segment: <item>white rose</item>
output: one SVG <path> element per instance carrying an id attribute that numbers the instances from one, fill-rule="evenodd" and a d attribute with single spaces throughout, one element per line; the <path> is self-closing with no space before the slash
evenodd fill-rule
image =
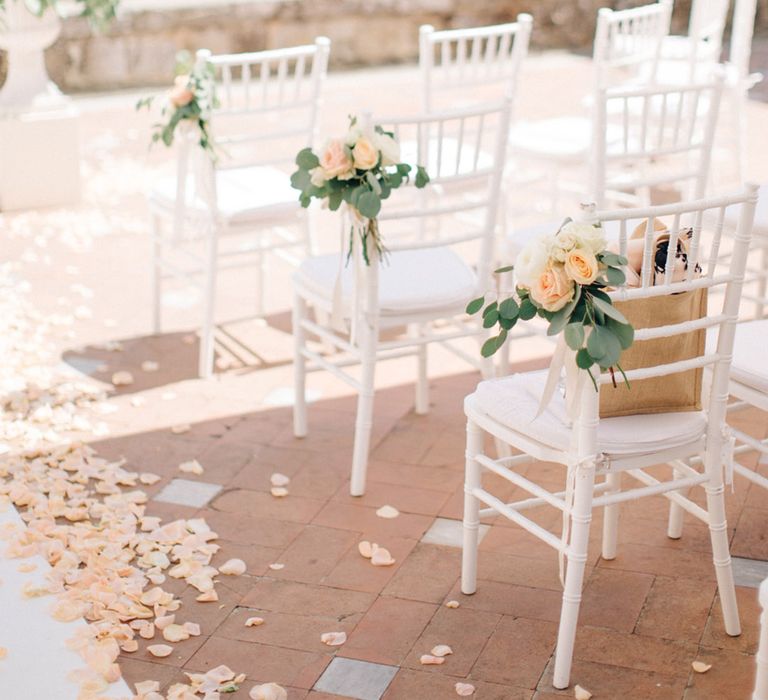
<path id="1" fill-rule="evenodd" d="M 364 132 L 359 123 L 355 123 L 354 125 L 350 127 L 344 139 L 345 144 L 350 147 L 354 147 L 359 138 L 365 135 Z"/>
<path id="2" fill-rule="evenodd" d="M 325 172 L 322 167 L 318 166 L 310 171 L 310 178 L 312 185 L 319 188 L 323 186 L 328 179 Z"/>
<path id="3" fill-rule="evenodd" d="M 573 232 L 561 230 L 555 237 L 552 251 L 552 255 L 558 262 L 564 262 L 569 252 L 575 248 L 580 246 L 580 240 Z"/>
<path id="4" fill-rule="evenodd" d="M 541 277 L 549 261 L 553 240 L 549 237 L 538 237 L 527 244 L 517 257 L 514 267 L 514 275 L 517 284 L 530 289 Z"/>
<path id="5" fill-rule="evenodd" d="M 584 248 L 596 254 L 603 251 L 607 246 L 604 231 L 601 227 L 586 223 L 573 221 L 568 223 L 562 228 L 558 234 L 558 238 L 563 237 L 573 237 L 577 242 L 576 247 Z"/>
<path id="6" fill-rule="evenodd" d="M 374 143 L 377 149 L 381 152 L 382 158 L 382 165 L 387 166 L 396 164 L 400 162 L 400 146 L 394 138 L 386 134 L 375 133 L 374 138 Z"/>

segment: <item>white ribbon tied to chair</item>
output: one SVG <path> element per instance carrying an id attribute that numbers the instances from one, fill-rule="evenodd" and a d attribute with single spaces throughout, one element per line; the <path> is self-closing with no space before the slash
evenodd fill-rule
<path id="1" fill-rule="evenodd" d="M 360 297 L 363 281 L 361 238 L 355 227 L 366 225 L 357 212 L 346 205 L 341 217 L 339 245 L 339 262 L 333 292 L 330 323 L 332 328 L 340 333 L 349 332 L 350 344 L 355 345 L 357 324 L 360 311 Z M 345 261 L 345 236 L 348 221 L 351 229 L 350 254 L 354 267 L 354 283 L 349 328 L 345 322 L 343 290 L 343 276 Z"/>

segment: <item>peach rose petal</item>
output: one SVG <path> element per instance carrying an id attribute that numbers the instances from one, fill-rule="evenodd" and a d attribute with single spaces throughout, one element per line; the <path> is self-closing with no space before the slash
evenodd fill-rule
<path id="1" fill-rule="evenodd" d="M 445 603 L 445 606 L 448 608 L 454 609 L 459 608 L 460 604 L 458 601 L 454 600 L 450 600 Z"/>
<path id="2" fill-rule="evenodd" d="M 574 687 L 574 696 L 576 700 L 590 700 L 594 695 L 589 691 L 577 684 Z"/>
<path id="3" fill-rule="evenodd" d="M 321 634 L 321 641 L 328 646 L 339 646 L 344 644 L 347 640 L 347 634 L 344 632 L 329 632 Z"/>
<path id="4" fill-rule="evenodd" d="M 151 473 L 142 473 L 139 477 L 140 482 L 145 485 L 152 485 L 160 481 L 162 479 L 159 475 Z"/>
<path id="5" fill-rule="evenodd" d="M 444 663 L 445 659 L 442 657 L 438 657 L 433 655 L 425 654 L 420 657 L 420 664 L 425 665 L 440 665 Z"/>
<path id="6" fill-rule="evenodd" d="M 692 666 L 693 670 L 697 673 L 705 673 L 711 669 L 713 665 L 698 661 L 693 661 Z"/>
<path id="7" fill-rule="evenodd" d="M 230 668 L 225 665 L 220 665 L 210 670 L 205 674 L 206 678 L 216 683 L 222 683 L 234 679 L 235 673 Z"/>
<path id="8" fill-rule="evenodd" d="M 276 498 L 283 498 L 289 495 L 288 489 L 281 487 L 272 487 L 270 490 L 271 495 Z"/>
<path id="9" fill-rule="evenodd" d="M 140 637 L 148 640 L 153 638 L 155 634 L 155 624 L 150 623 L 138 630 L 138 632 Z"/>
<path id="10" fill-rule="evenodd" d="M 200 636 L 201 632 L 201 629 L 199 624 L 191 622 L 185 622 L 182 626 L 187 632 L 190 636 Z"/>
<path id="11" fill-rule="evenodd" d="M 147 647 L 147 651 L 152 655 L 159 658 L 169 657 L 173 651 L 173 648 L 167 645 L 159 644 L 157 645 L 151 645 Z"/>
<path id="12" fill-rule="evenodd" d="M 284 569 L 285 565 L 281 563 L 271 563 L 273 564 L 269 564 L 268 568 L 272 570 L 277 571 Z"/>
<path id="13" fill-rule="evenodd" d="M 186 462 L 181 463 L 178 468 L 181 472 L 196 475 L 203 475 L 204 470 L 201 464 L 196 460 L 191 460 Z"/>
<path id="14" fill-rule="evenodd" d="M 371 559 L 371 563 L 375 566 L 389 566 L 395 563 L 395 560 L 387 549 L 383 548 L 376 548 L 373 552 Z"/>
<path id="15" fill-rule="evenodd" d="M 191 429 L 191 424 L 181 424 L 175 425 L 171 427 L 171 432 L 174 434 L 183 434 L 189 432 Z"/>
<path id="16" fill-rule="evenodd" d="M 457 695 L 461 696 L 466 697 L 473 695 L 475 691 L 475 686 L 469 683 L 457 682 L 455 685 L 455 690 Z"/>
<path id="17" fill-rule="evenodd" d="M 250 627 L 259 626 L 264 624 L 264 619 L 260 617 L 251 617 L 246 620 L 245 625 L 246 627 Z"/>
<path id="18" fill-rule="evenodd" d="M 388 505 L 384 505 L 377 510 L 376 513 L 377 516 L 386 519 L 392 519 L 398 517 L 400 513 L 397 509 L 392 506 Z"/>
<path id="19" fill-rule="evenodd" d="M 246 569 L 246 565 L 243 560 L 234 558 L 229 560 L 219 567 L 219 572 L 224 575 L 241 575 L 245 573 Z"/>
<path id="20" fill-rule="evenodd" d="M 167 627 L 175 622 L 175 615 L 171 614 L 172 615 L 166 615 L 160 616 L 156 618 L 154 623 L 156 628 L 162 631 Z"/>
<path id="21" fill-rule="evenodd" d="M 134 379 L 132 374 L 128 371 L 118 371 L 113 374 L 111 379 L 113 386 L 126 386 L 130 385 L 134 383 Z"/>
<path id="22" fill-rule="evenodd" d="M 188 631 L 181 625 L 173 623 L 169 625 L 162 630 L 163 637 L 167 642 L 176 643 L 189 639 L 190 635 Z"/>
<path id="23" fill-rule="evenodd" d="M 274 683 L 265 684 L 254 686 L 249 693 L 249 698 L 252 700 L 287 700 L 288 697 L 287 692 L 284 688 Z"/>
<path id="24" fill-rule="evenodd" d="M 361 541 L 358 545 L 358 551 L 364 558 L 371 559 L 373 552 L 373 546 L 370 542 L 366 541 Z"/>
<path id="25" fill-rule="evenodd" d="M 275 487 L 283 487 L 287 486 L 290 482 L 290 478 L 284 474 L 275 472 L 271 475 L 270 480 L 271 485 Z"/>
<path id="26" fill-rule="evenodd" d="M 215 602 L 219 600 L 218 593 L 214 590 L 209 590 L 197 596 L 195 600 L 198 602 Z"/>
<path id="27" fill-rule="evenodd" d="M 437 645 L 433 647 L 430 653 L 434 656 L 440 657 L 444 657 L 448 655 L 453 654 L 452 648 L 447 645 Z"/>
<path id="28" fill-rule="evenodd" d="M 134 639 L 130 639 L 123 642 L 120 646 L 121 650 L 124 652 L 130 653 L 134 652 L 138 650 L 138 642 Z"/>
<path id="29" fill-rule="evenodd" d="M 153 692 L 158 692 L 160 688 L 160 684 L 159 681 L 147 680 L 135 684 L 135 689 L 137 694 L 140 695 L 147 694 Z"/>

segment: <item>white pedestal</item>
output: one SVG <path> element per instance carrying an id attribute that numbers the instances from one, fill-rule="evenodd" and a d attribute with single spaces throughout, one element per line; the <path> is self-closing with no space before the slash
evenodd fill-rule
<path id="1" fill-rule="evenodd" d="M 79 114 L 75 106 L 69 105 L 59 109 L 24 112 L 0 116 L 0 212 L 31 208 L 60 206 L 77 203 L 80 198 Z"/>

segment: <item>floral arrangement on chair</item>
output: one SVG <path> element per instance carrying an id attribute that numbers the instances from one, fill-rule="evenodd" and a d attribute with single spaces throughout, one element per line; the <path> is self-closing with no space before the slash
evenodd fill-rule
<path id="1" fill-rule="evenodd" d="M 351 116 L 347 136 L 328 140 L 319 155 L 310 148 L 301 149 L 294 160 L 299 169 L 291 175 L 291 186 L 300 191 L 299 200 L 303 207 L 308 207 L 312 199 L 323 200 L 331 211 L 336 211 L 344 202 L 353 214 L 348 259 L 352 252 L 356 230 L 362 242 L 362 253 L 366 264 L 370 264 L 369 241 L 380 255 L 385 252 L 376 217 L 380 212 L 383 200 L 388 198 L 392 191 L 409 181 L 412 166 L 400 162 L 400 148 L 392 132 L 386 132 L 379 124 L 369 128 L 360 124 L 356 117 Z M 423 166 L 417 166 L 414 183 L 417 188 L 424 188 L 430 179 Z"/>
<path id="2" fill-rule="evenodd" d="M 549 322 L 547 334 L 553 336 L 562 333 L 565 343 L 575 354 L 575 362 L 580 369 L 587 370 L 595 365 L 613 375 L 615 367 L 626 378 L 619 362 L 622 351 L 630 347 L 634 338 L 634 329 L 620 311 L 616 309 L 605 289 L 625 283 L 626 258 L 608 250 L 603 228 L 598 224 L 578 223 L 568 219 L 554 235 L 545 235 L 532 240 L 521 252 L 514 266 L 498 269 L 496 273 L 514 271 L 516 289 L 514 294 L 487 304 L 484 296 L 472 300 L 465 311 L 476 315 L 482 308 L 483 326 L 489 329 L 499 325 L 499 334 L 486 340 L 481 350 L 483 357 L 489 357 L 502 347 L 509 332 L 519 320 L 529 320 L 538 315 Z M 588 372 L 596 388 L 595 378 Z"/>
<path id="3" fill-rule="evenodd" d="M 153 126 L 152 144 L 160 141 L 167 146 L 172 146 L 176 129 L 181 123 L 192 122 L 199 128 L 199 146 L 212 157 L 216 157 L 215 146 L 211 135 L 209 119 L 211 110 L 219 105 L 215 93 L 214 68 L 207 63 L 202 65 L 197 64 L 189 52 L 180 52 L 176 58 L 176 76 L 173 87 L 168 93 L 161 112 L 162 121 Z M 147 97 L 138 101 L 136 109 L 151 107 L 155 97 Z"/>

